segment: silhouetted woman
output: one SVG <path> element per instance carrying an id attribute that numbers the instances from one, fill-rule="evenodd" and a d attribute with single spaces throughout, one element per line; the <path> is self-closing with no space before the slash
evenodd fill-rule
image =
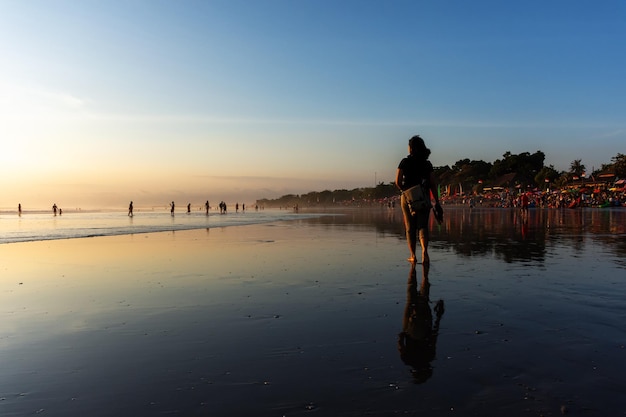
<path id="1" fill-rule="evenodd" d="M 410 252 L 409 262 L 416 262 L 416 247 L 418 237 L 420 242 L 422 251 L 422 263 L 429 263 L 428 247 L 429 237 L 428 223 L 431 205 L 430 201 L 431 197 L 435 200 L 438 217 L 444 215 L 438 201 L 437 187 L 432 164 L 428 159 L 431 152 L 426 146 L 422 138 L 417 134 L 411 138 L 408 145 L 409 155 L 401 160 L 397 170 L 395 185 L 402 191 L 401 204 L 405 224 L 407 241 Z M 414 200 L 412 192 L 417 189 L 424 199 L 418 203 Z"/>

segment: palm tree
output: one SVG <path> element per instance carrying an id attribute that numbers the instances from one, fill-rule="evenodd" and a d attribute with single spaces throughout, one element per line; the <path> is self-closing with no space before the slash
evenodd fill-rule
<path id="1" fill-rule="evenodd" d="M 580 176 L 585 172 L 586 168 L 584 164 L 582 164 L 580 158 L 579 160 L 575 160 L 571 162 L 570 169 L 570 173 L 574 175 L 575 176 Z"/>

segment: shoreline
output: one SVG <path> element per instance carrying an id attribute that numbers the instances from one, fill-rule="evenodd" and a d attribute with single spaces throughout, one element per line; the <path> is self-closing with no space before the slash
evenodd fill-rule
<path id="1" fill-rule="evenodd" d="M 390 209 L 384 203 L 372 203 L 371 204 L 351 205 L 305 206 L 299 206 L 297 211 L 312 213 L 319 211 L 325 212 L 335 210 L 339 211 L 354 210 L 367 210 Z M 88 209 L 74 208 L 72 209 L 63 209 L 63 214 L 100 213 L 127 213 L 129 209 L 119 208 L 92 208 Z M 469 204 L 442 202 L 441 203 L 442 207 L 474 209 L 519 209 L 522 207 L 506 206 L 480 205 L 470 206 Z M 573 208 L 565 207 L 541 206 L 529 206 L 528 210 L 558 210 L 585 209 L 624 208 L 624 206 L 578 206 Z M 235 212 L 234 208 L 230 210 L 225 214 L 243 214 L 247 213 L 268 211 L 287 212 L 296 212 L 292 207 L 267 207 L 258 209 L 248 208 L 244 211 Z M 152 207 L 134 207 L 134 213 L 165 213 L 170 214 L 169 207 L 163 206 L 156 206 Z M 28 210 L 22 210 L 22 215 L 37 214 L 49 214 L 54 217 L 54 215 L 51 209 L 32 209 Z M 0 208 L 0 215 L 20 216 L 16 208 Z M 198 207 L 192 208 L 191 214 L 205 213 L 204 208 Z M 209 214 L 220 214 L 219 209 L 215 207 L 211 207 Z M 188 214 L 185 208 L 182 207 L 175 213 L 179 215 Z M 394 206 L 399 209 L 399 203 Z"/>
<path id="2" fill-rule="evenodd" d="M 378 221 L 402 224 L 402 215 L 399 205 L 391 208 L 385 206 L 361 207 L 341 206 L 343 207 L 327 207 L 303 208 L 297 211 L 281 209 L 268 209 L 250 212 L 211 213 L 207 216 L 202 212 L 181 213 L 171 217 L 170 212 L 139 212 L 130 218 L 124 211 L 97 211 L 70 213 L 55 216 L 51 213 L 0 215 L 0 245 L 28 241 L 67 239 L 121 235 L 142 234 L 156 232 L 191 230 L 270 223 L 283 220 L 292 221 L 307 219 L 311 217 L 340 216 L 347 216 L 347 222 L 356 221 L 368 223 Z M 606 213 L 612 213 L 619 216 L 626 211 L 624 207 L 613 207 L 601 208 L 586 207 L 577 209 L 554 208 L 530 208 L 527 214 L 529 218 L 523 221 L 546 221 L 550 223 L 559 222 L 574 215 L 583 216 Z M 516 219 L 521 212 L 520 208 L 444 206 L 444 229 L 456 229 L 455 223 L 463 221 L 463 217 L 457 218 L 456 213 L 471 213 L 479 218 L 486 214 L 509 213 L 515 215 L 507 220 L 513 226 L 525 218 Z M 617 225 L 615 230 L 621 230 L 621 226 Z M 404 235 L 403 231 L 397 233 Z"/>
<path id="3" fill-rule="evenodd" d="M 285 211 L 276 211 L 269 210 L 250 213 L 211 213 L 207 215 L 203 212 L 181 213 L 173 216 L 168 212 L 141 212 L 129 217 L 125 212 L 112 212 L 108 211 L 58 215 L 42 214 L 16 216 L 9 219 L 0 216 L 0 227 L 0 242 L 5 244 L 23 241 L 53 240 L 61 239 L 149 233 L 153 232 L 210 229 L 223 227 L 270 223 L 276 221 L 303 219 L 315 216 L 324 216 L 328 214 L 296 213 Z"/>

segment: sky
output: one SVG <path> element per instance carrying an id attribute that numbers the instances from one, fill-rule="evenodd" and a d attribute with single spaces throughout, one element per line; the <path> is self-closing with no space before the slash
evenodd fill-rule
<path id="1" fill-rule="evenodd" d="M 545 152 L 545 164 L 566 171 L 579 158 L 590 172 L 626 149 L 626 2 L 615 0 L 440 1 L 300 0 L 112 1 L 0 0 L 0 207 L 47 207 L 55 203 L 64 208 L 126 207 L 131 199 L 137 206 L 216 202 L 246 202 L 314 191 L 368 187 L 393 181 L 399 160 L 407 154 L 407 139 L 418 133 L 426 140 L 434 166 L 451 165 L 464 158 L 494 162 L 506 152 Z"/>

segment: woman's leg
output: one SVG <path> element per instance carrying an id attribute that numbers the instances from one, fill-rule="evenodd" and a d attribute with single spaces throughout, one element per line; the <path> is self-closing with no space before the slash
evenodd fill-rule
<path id="1" fill-rule="evenodd" d="M 420 229 L 419 234 L 419 238 L 421 246 L 422 252 L 422 263 L 425 265 L 429 264 L 428 246 L 429 240 L 427 231 L 429 230 L 427 229 Z"/>
<path id="2" fill-rule="evenodd" d="M 408 203 L 402 194 L 401 201 L 401 205 L 405 226 L 407 242 L 409 249 L 410 253 L 410 257 L 407 259 L 411 262 L 416 262 L 417 230 L 417 224 L 416 217 L 411 215 Z"/>
<path id="3" fill-rule="evenodd" d="M 421 247 L 422 253 L 422 264 L 428 264 L 429 262 L 428 246 L 429 242 L 429 231 L 428 226 L 430 211 L 430 209 L 425 209 L 425 210 L 418 212 L 417 226 L 419 235 L 419 239 Z"/>

